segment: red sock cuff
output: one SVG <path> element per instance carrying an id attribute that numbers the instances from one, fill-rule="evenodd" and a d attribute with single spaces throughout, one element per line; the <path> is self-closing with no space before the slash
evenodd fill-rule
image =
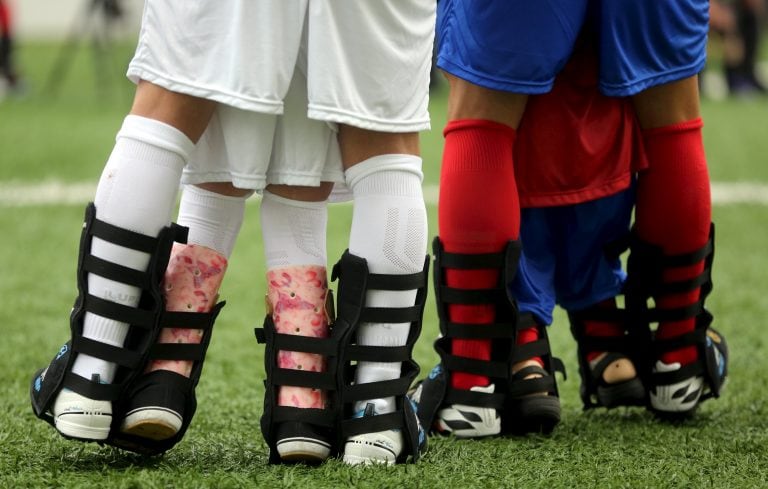
<path id="1" fill-rule="evenodd" d="M 678 132 L 684 132 L 692 130 L 697 130 L 703 128 L 703 119 L 699 116 L 698 118 L 682 122 L 654 128 L 646 129 L 642 131 L 644 137 L 667 134 Z"/>
<path id="2" fill-rule="evenodd" d="M 453 120 L 448 122 L 444 129 L 443 134 L 444 137 L 453 132 L 461 130 L 473 129 L 488 130 L 495 130 L 501 132 L 511 139 L 510 143 L 514 142 L 516 135 L 516 130 L 508 125 L 493 121 L 484 119 L 461 119 L 457 120 Z"/>

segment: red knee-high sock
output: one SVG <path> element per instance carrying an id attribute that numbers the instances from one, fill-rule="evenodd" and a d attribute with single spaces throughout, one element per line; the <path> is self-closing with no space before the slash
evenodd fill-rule
<path id="1" fill-rule="evenodd" d="M 511 127 L 487 120 L 460 120 L 449 122 L 445 129 L 445 144 L 441 172 L 438 214 L 440 238 L 447 253 L 481 254 L 500 251 L 508 241 L 519 239 L 520 211 L 513 165 L 513 149 L 516 133 Z M 445 277 L 447 285 L 467 289 L 490 288 L 498 282 L 499 271 L 494 269 L 474 270 L 448 270 Z M 495 321 L 493 305 L 476 305 L 449 305 L 448 314 L 451 321 L 464 323 L 485 324 Z M 486 360 L 490 359 L 491 345 L 489 340 L 453 340 L 451 348 L 452 353 L 459 356 Z M 456 372 L 451 377 L 452 387 L 462 389 L 488 385 L 489 379 L 485 376 Z M 526 332 L 518 342 L 537 340 L 536 330 L 532 328 L 533 336 Z"/>
<path id="2" fill-rule="evenodd" d="M 640 238 L 661 248 L 665 255 L 683 254 L 695 251 L 704 246 L 708 240 L 711 220 L 711 205 L 710 184 L 702 138 L 702 119 L 698 119 L 644 131 L 644 139 L 650 167 L 639 175 L 636 214 L 637 232 Z M 695 318 L 679 321 L 662 322 L 655 336 L 661 339 L 678 336 L 693 330 L 695 326 Z M 690 305 L 699 299 L 700 289 L 691 292 L 665 296 L 658 299 L 656 304 L 661 310 Z M 668 282 L 694 277 L 703 271 L 704 265 L 703 260 L 695 265 L 664 270 L 662 280 Z M 695 361 L 697 356 L 696 347 L 688 347 L 663 354 L 661 360 L 666 363 L 678 362 L 685 364 Z"/>

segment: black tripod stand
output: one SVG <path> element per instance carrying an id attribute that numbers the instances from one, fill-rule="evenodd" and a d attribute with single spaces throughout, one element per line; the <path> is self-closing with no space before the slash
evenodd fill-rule
<path id="1" fill-rule="evenodd" d="M 103 99 L 111 82 L 122 75 L 112 53 L 113 38 L 115 30 L 123 23 L 125 17 L 123 8 L 120 0 L 85 0 L 83 11 L 75 20 L 68 36 L 59 53 L 49 74 L 45 86 L 45 92 L 57 97 L 59 88 L 65 80 L 82 40 L 86 35 L 90 35 L 90 41 L 93 60 L 95 81 L 95 91 Z"/>

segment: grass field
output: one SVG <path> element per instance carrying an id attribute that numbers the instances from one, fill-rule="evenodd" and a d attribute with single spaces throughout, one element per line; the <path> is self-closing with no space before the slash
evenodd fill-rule
<path id="1" fill-rule="evenodd" d="M 262 410 L 263 350 L 251 333 L 263 318 L 264 275 L 257 206 L 252 203 L 221 294 L 229 302 L 218 322 L 198 394 L 200 409 L 184 441 L 164 456 L 146 459 L 112 449 L 66 441 L 32 415 L 27 392 L 32 371 L 47 363 L 68 335 L 67 316 L 75 293 L 74 268 L 83 204 L 13 206 L 0 198 L 0 254 L 4 262 L 0 284 L 0 448 L 0 488 L 43 487 L 313 487 L 768 487 L 767 341 L 768 206 L 757 201 L 713 207 L 718 234 L 713 293 L 708 303 L 731 348 L 730 379 L 722 399 L 704 404 L 693 421 L 677 426 L 658 422 L 641 408 L 582 413 L 574 346 L 563 314 L 558 314 L 550 333 L 556 354 L 565 360 L 570 378 L 560 383 L 564 420 L 551 436 L 468 441 L 432 438 L 428 454 L 419 464 L 393 467 L 349 468 L 334 459 L 318 467 L 267 465 L 267 451 L 257 424 Z M 95 183 L 130 102 L 131 86 L 116 74 L 98 89 L 88 50 L 80 52 L 55 95 L 42 89 L 59 51 L 56 45 L 27 45 L 20 55 L 30 85 L 26 97 L 0 102 L 0 190 L 42 182 Z M 704 101 L 705 137 L 713 180 L 718 183 L 747 182 L 768 185 L 768 99 Z M 423 136 L 426 184 L 436 186 L 446 94 L 437 93 L 432 106 L 435 130 Z M 331 208 L 329 254 L 332 260 L 344 250 L 352 209 L 342 204 Z M 431 345 L 438 332 L 431 291 L 423 331 L 416 354 L 424 372 L 437 361 Z M 118 47 L 112 59 L 116 67 L 129 58 L 130 48 Z M 431 233 L 437 228 L 434 202 L 429 207 Z"/>

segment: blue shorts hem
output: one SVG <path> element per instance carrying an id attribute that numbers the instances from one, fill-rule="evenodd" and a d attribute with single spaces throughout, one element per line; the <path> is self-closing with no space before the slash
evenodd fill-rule
<path id="1" fill-rule="evenodd" d="M 601 81 L 600 84 L 600 90 L 604 95 L 612 97 L 625 97 L 635 95 L 649 88 L 685 79 L 700 73 L 704 68 L 706 57 L 690 65 L 638 80 L 619 84 L 611 84 Z"/>
<path id="2" fill-rule="evenodd" d="M 520 81 L 514 81 L 494 79 L 489 77 L 485 74 L 478 73 L 456 64 L 450 62 L 438 56 L 437 67 L 446 72 L 457 77 L 474 84 L 485 88 L 507 92 L 534 95 L 548 93 L 551 89 L 554 83 L 554 78 L 544 82 Z"/>

